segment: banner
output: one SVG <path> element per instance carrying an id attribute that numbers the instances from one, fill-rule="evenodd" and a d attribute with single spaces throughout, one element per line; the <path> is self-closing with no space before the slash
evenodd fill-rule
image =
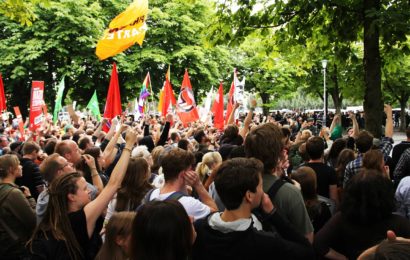
<path id="1" fill-rule="evenodd" d="M 99 108 L 98 98 L 97 97 L 96 90 L 95 90 L 93 95 L 86 107 L 86 108 L 90 110 L 93 115 L 96 116 L 97 120 L 99 121 L 101 120 L 101 116 Z"/>
<path id="2" fill-rule="evenodd" d="M 145 111 L 145 102 L 148 97 L 151 93 L 148 90 L 151 84 L 151 81 L 149 71 L 146 76 L 142 85 L 138 101 L 138 110 L 141 116 Z"/>
<path id="3" fill-rule="evenodd" d="M 0 112 L 7 110 L 6 103 L 4 88 L 2 77 L 1 73 L 0 76 Z"/>
<path id="4" fill-rule="evenodd" d="M 146 21 L 148 10 L 148 0 L 136 0 L 128 6 L 126 10 L 113 19 L 109 25 L 109 29 L 105 30 L 103 37 L 98 43 L 96 49 L 96 54 L 101 61 L 124 51 L 136 43 L 137 43 L 141 46 L 143 42 L 147 28 L 145 20 Z"/>
<path id="5" fill-rule="evenodd" d="M 15 110 L 16 117 L 18 120 L 20 135 L 21 135 L 20 137 L 20 141 L 25 141 L 24 130 L 24 124 L 20 110 L 18 106 L 17 106 L 15 107 L 14 108 L 14 112 Z"/>
<path id="6" fill-rule="evenodd" d="M 31 131 L 35 131 L 41 124 L 43 121 L 43 113 L 42 109 L 44 102 L 43 98 L 44 90 L 44 81 L 33 81 L 32 83 L 30 109 L 30 123 L 29 128 Z"/>
<path id="7" fill-rule="evenodd" d="M 57 92 L 55 101 L 55 105 L 53 115 L 53 124 L 55 124 L 58 120 L 58 114 L 59 112 L 62 108 L 62 103 L 61 105 L 64 90 L 65 86 L 64 81 L 64 75 L 60 83 L 57 88 Z"/>
<path id="8" fill-rule="evenodd" d="M 185 126 L 190 122 L 194 122 L 200 119 L 199 118 L 199 117 L 194 96 L 193 92 L 188 73 L 186 69 L 181 87 L 181 90 L 178 98 L 177 107 L 177 113 L 184 126 Z"/>
<path id="9" fill-rule="evenodd" d="M 103 125 L 103 131 L 108 132 L 108 131 L 110 127 L 111 119 L 112 119 L 117 116 L 122 114 L 121 100 L 120 95 L 118 76 L 116 64 L 117 63 L 113 63 L 113 67 L 107 96 L 106 101 L 104 112 L 104 118 L 110 119 L 109 120 L 109 124 L 107 124 Z"/>
<path id="10" fill-rule="evenodd" d="M 216 96 L 214 102 L 212 109 L 212 111 L 214 115 L 214 126 L 219 129 L 222 130 L 224 129 L 224 120 L 223 116 L 224 110 L 224 101 L 223 86 L 222 82 L 221 82 Z"/>

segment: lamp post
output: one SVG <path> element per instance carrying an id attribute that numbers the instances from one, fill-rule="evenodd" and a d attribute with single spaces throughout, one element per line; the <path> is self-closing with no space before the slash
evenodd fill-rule
<path id="1" fill-rule="evenodd" d="M 325 60 L 322 60 L 323 73 L 324 79 L 324 87 L 323 98 L 324 102 L 323 115 L 323 120 L 322 127 L 326 127 L 327 108 L 326 90 L 326 69 L 328 60 L 324 59 Z"/>

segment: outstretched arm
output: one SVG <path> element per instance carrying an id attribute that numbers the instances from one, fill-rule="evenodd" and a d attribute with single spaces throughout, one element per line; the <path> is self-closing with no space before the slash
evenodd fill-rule
<path id="1" fill-rule="evenodd" d="M 96 199 L 87 204 L 84 208 L 85 216 L 86 214 L 88 236 L 91 237 L 95 227 L 95 224 L 98 218 L 107 207 L 110 201 L 114 195 L 120 187 L 125 173 L 127 169 L 130 156 L 133 147 L 136 141 L 137 136 L 136 132 L 132 130 L 128 130 L 126 137 L 126 143 L 125 147 L 122 152 L 121 156 L 112 173 L 107 185 Z"/>

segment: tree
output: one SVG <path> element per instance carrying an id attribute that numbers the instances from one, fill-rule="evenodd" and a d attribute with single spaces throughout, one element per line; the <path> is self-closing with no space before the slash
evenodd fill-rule
<path id="1" fill-rule="evenodd" d="M 222 40 L 229 41 L 241 39 L 257 28 L 273 33 L 290 35 L 297 41 L 303 44 L 313 35 L 318 25 L 324 28 L 324 32 L 335 35 L 337 42 L 354 42 L 363 37 L 363 46 L 364 54 L 363 59 L 365 92 L 364 99 L 364 104 L 366 123 L 366 128 L 376 136 L 381 136 L 381 131 L 383 104 L 381 93 L 381 68 L 379 46 L 380 34 L 382 39 L 390 44 L 403 40 L 410 29 L 405 23 L 409 20 L 410 3 L 406 1 L 383 1 L 383 5 L 380 0 L 328 1 L 310 1 L 306 0 L 276 1 L 259 2 L 255 0 L 249 1 L 224 1 L 219 4 L 219 12 L 222 24 L 233 24 L 234 28 L 230 30 L 225 26 L 214 25 L 213 30 L 219 29 Z"/>
<path id="2" fill-rule="evenodd" d="M 31 25 L 32 23 L 37 17 L 34 12 L 34 9 L 36 5 L 40 4 L 44 6 L 48 6 L 49 2 L 48 0 L 29 0 L 25 1 L 17 0 L 4 0 L 0 2 L 0 13 L 12 20 L 19 22 L 23 25 Z"/>

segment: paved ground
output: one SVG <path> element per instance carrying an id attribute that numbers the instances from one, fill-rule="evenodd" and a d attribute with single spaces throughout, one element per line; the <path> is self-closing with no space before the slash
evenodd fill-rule
<path id="1" fill-rule="evenodd" d="M 403 132 L 399 132 L 399 131 L 395 129 L 393 136 L 394 144 L 395 145 L 407 139 L 406 136 L 407 135 Z"/>

